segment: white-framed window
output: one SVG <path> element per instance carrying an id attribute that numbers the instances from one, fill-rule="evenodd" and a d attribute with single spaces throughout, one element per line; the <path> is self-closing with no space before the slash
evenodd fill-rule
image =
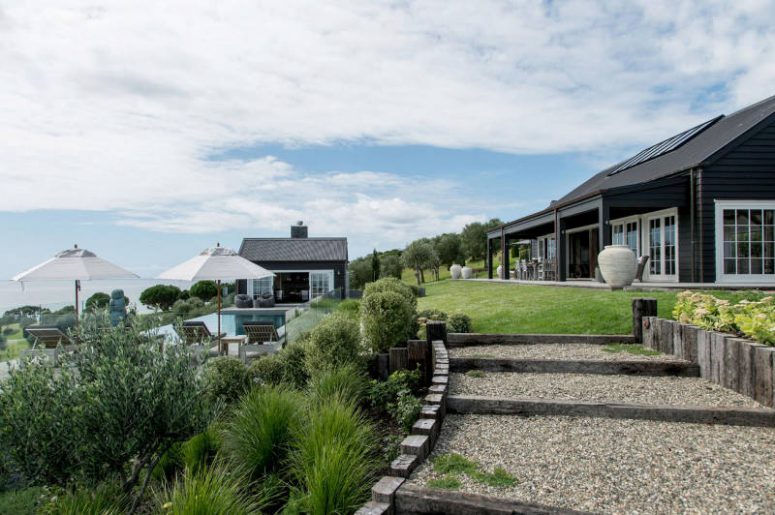
<path id="1" fill-rule="evenodd" d="M 309 276 L 311 293 L 311 297 L 314 298 L 325 294 L 334 289 L 334 279 L 332 270 L 328 270 L 324 271 L 311 271 Z"/>
<path id="2" fill-rule="evenodd" d="M 638 217 L 633 218 L 616 220 L 611 221 L 612 240 L 612 244 L 617 245 L 626 245 L 632 250 L 636 257 L 641 255 L 640 247 L 639 228 L 640 223 Z"/>
<path id="3" fill-rule="evenodd" d="M 555 259 L 556 255 L 556 240 L 555 235 L 552 234 L 543 236 L 537 238 L 538 248 L 538 257 L 540 261 L 549 260 Z"/>
<path id="4" fill-rule="evenodd" d="M 717 280 L 723 282 L 775 282 L 775 201 L 716 201 L 716 266 Z"/>
<path id="5" fill-rule="evenodd" d="M 675 209 L 646 214 L 643 219 L 645 247 L 649 257 L 648 268 L 649 280 L 676 281 L 678 277 L 678 215 Z"/>

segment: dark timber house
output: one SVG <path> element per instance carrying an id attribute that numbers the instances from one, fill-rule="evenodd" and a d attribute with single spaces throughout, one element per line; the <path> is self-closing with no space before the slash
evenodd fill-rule
<path id="1" fill-rule="evenodd" d="M 275 273 L 275 277 L 251 281 L 241 280 L 237 282 L 237 292 L 255 297 L 267 293 L 272 293 L 278 303 L 295 303 L 306 302 L 316 297 L 338 291 L 339 295 L 343 297 L 347 289 L 348 246 L 346 237 L 328 237 L 308 238 L 308 228 L 300 222 L 291 228 L 291 238 L 244 238 L 238 253 L 243 257 Z"/>
<path id="2" fill-rule="evenodd" d="M 622 162 L 600 172 L 543 210 L 503 225 L 488 233 L 488 276 L 493 277 L 492 257 L 498 246 L 505 257 L 504 270 L 514 270 L 514 262 L 509 263 L 509 248 L 516 242 L 531 241 L 537 258 L 543 264 L 541 278 L 561 281 L 594 278 L 597 255 L 604 245 L 626 244 L 639 256 L 649 256 L 642 281 L 654 283 L 707 283 L 735 286 L 775 287 L 775 96 L 729 115 L 716 117 L 648 148 Z"/>

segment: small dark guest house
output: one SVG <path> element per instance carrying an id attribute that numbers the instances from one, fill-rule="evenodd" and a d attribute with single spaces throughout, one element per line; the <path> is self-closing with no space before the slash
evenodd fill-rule
<path id="1" fill-rule="evenodd" d="M 628 245 L 643 264 L 642 281 L 653 283 L 695 283 L 775 287 L 775 96 L 726 116 L 715 117 L 643 150 L 635 155 L 600 172 L 543 210 L 505 224 L 488 233 L 488 276 L 493 277 L 492 256 L 499 249 L 506 258 L 504 269 L 512 272 L 504 277 L 541 280 L 589 280 L 594 278 L 598 254 L 606 244 Z M 516 244 L 531 248 L 530 259 L 509 258 L 509 252 Z M 525 272 L 525 261 L 529 261 L 529 273 Z"/>
<path id="2" fill-rule="evenodd" d="M 265 296 L 272 295 L 277 303 L 302 303 L 326 294 L 341 294 L 347 291 L 347 276 L 348 250 L 347 239 L 343 237 L 308 237 L 308 227 L 299 222 L 291 228 L 290 238 L 245 238 L 240 246 L 239 255 L 274 273 L 276 277 L 249 281 L 242 280 L 237 282 L 238 293 L 246 294 L 256 299 Z"/>

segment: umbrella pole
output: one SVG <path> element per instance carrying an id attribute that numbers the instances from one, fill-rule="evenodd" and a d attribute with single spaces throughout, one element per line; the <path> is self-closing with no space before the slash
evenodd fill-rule
<path id="1" fill-rule="evenodd" d="M 80 282 L 79 280 L 75 280 L 75 316 L 76 324 L 78 324 L 79 316 L 79 298 Z"/>
<path id="2" fill-rule="evenodd" d="M 217 325 L 218 341 L 218 348 L 220 353 L 223 354 L 223 351 L 221 339 L 221 281 L 217 279 L 216 283 L 217 287 L 217 299 L 218 321 Z"/>

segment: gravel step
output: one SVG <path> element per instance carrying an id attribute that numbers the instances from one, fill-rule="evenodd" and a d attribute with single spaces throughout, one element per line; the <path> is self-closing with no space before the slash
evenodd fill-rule
<path id="1" fill-rule="evenodd" d="M 450 377 L 450 395 L 466 395 L 509 398 L 592 401 L 661 405 L 719 407 L 762 408 L 760 404 L 748 397 L 700 378 L 663 376 L 653 377 L 617 375 L 561 374 L 484 372 L 484 377 L 474 377 L 454 372 Z"/>
<path id="2" fill-rule="evenodd" d="M 634 354 L 625 351 L 617 352 L 605 352 L 605 346 L 589 344 L 535 344 L 533 345 L 490 345 L 473 347 L 451 348 L 449 354 L 451 358 L 477 358 L 500 359 L 589 360 L 634 361 L 675 361 L 672 355 L 660 354 L 654 356 Z M 638 349 L 643 347 L 638 346 L 633 348 Z"/>
<path id="3" fill-rule="evenodd" d="M 605 513 L 773 513 L 775 505 L 775 429 L 594 418 L 552 417 L 523 417 L 488 415 L 449 415 L 445 420 L 440 437 L 430 459 L 415 471 L 410 482 L 427 488 L 429 480 L 442 477 L 433 471 L 432 460 L 440 454 L 457 453 L 480 464 L 487 472 L 501 466 L 518 479 L 516 486 L 500 487 L 488 486 L 465 475 L 460 475 L 461 491 L 562 508 Z"/>

